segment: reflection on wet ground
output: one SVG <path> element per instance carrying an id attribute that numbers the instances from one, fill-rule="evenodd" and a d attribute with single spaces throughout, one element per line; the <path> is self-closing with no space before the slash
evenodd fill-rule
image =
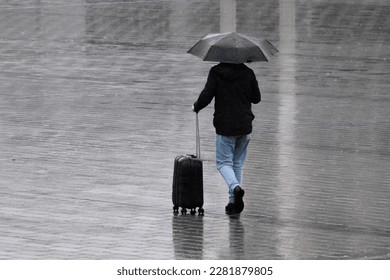
<path id="1" fill-rule="evenodd" d="M 18 4 L 8 1 L 0 1 L 0 191 L 2 196 L 0 221 L 0 259 L 390 259 L 390 175 L 389 74 L 389 20 L 390 4 L 386 0 L 310 1 L 287 0 L 187 1 L 117 1 L 97 0 L 47 1 L 31 0 Z M 211 64 L 185 53 L 204 34 L 230 30 L 268 39 L 281 51 L 270 63 L 254 63 L 249 65 L 258 76 L 263 101 L 253 108 L 256 118 L 244 176 L 246 192 L 244 213 L 239 217 L 228 217 L 224 213 L 227 196 L 224 184 L 214 165 L 214 130 L 212 126 L 212 105 L 200 114 L 202 154 L 204 158 L 205 217 L 172 215 L 171 194 L 173 160 L 177 154 L 195 152 L 195 118 L 190 108 L 203 86 Z"/>

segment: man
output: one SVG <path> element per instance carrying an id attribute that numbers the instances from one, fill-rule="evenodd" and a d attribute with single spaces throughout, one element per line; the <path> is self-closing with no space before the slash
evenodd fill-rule
<path id="1" fill-rule="evenodd" d="M 208 105 L 215 98 L 214 108 L 215 108 L 213 123 L 216 130 L 216 160 L 217 168 L 227 184 L 229 193 L 229 202 L 225 208 L 226 214 L 237 214 L 242 212 L 244 208 L 243 196 L 245 192 L 242 186 L 242 172 L 252 129 L 252 122 L 255 117 L 252 112 L 251 108 L 252 104 L 258 104 L 261 100 L 261 96 L 256 77 L 252 69 L 243 64 L 221 63 L 211 68 L 206 84 L 193 106 L 193 110 L 197 113 Z"/>

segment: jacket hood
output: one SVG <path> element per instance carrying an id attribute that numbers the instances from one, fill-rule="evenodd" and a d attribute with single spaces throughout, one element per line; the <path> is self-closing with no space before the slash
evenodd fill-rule
<path id="1" fill-rule="evenodd" d="M 241 76 L 245 74 L 245 70 L 248 68 L 243 64 L 242 64 L 222 63 L 221 63 L 216 66 L 216 72 L 221 78 L 229 80 L 235 80 L 241 78 Z"/>

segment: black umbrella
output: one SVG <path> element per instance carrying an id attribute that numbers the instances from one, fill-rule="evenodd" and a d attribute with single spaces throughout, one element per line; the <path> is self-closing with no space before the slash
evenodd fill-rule
<path id="1" fill-rule="evenodd" d="M 197 42 L 188 52 L 189 53 L 198 57 L 206 61 L 210 61 L 232 63 L 236 64 L 241 63 L 260 61 L 269 61 L 270 56 L 275 55 L 278 51 L 268 40 L 264 39 L 258 41 L 256 38 L 234 32 L 225 33 L 209 34 Z"/>

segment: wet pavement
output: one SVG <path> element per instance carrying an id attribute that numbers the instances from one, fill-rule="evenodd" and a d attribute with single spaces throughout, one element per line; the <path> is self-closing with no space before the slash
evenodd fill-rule
<path id="1" fill-rule="evenodd" d="M 186 1 L 30 0 L 19 3 L 3 0 L 0 5 L 0 259 L 390 259 L 390 95 L 390 47 L 390 3 L 386 0 L 314 0 L 266 0 Z M 227 189 L 215 168 L 214 135 L 211 105 L 200 113 L 201 143 L 204 166 L 205 216 L 173 215 L 171 197 L 173 162 L 176 155 L 195 152 L 195 117 L 190 108 L 203 87 L 211 64 L 185 53 L 198 39 L 208 33 L 232 30 L 269 39 L 281 52 L 269 63 L 255 63 L 248 65 L 257 73 L 263 101 L 253 108 L 256 118 L 244 174 L 245 210 L 238 218 L 224 215 L 224 207 L 227 202 Z"/>

